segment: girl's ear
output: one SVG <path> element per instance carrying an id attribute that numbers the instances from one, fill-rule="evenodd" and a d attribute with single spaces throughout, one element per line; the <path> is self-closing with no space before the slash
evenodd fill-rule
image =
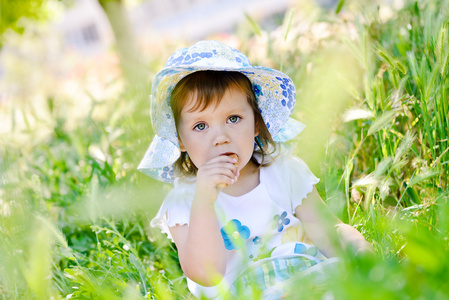
<path id="1" fill-rule="evenodd" d="M 178 131 L 177 132 L 178 141 L 181 152 L 186 152 L 186 150 L 183 144 Z"/>
<path id="2" fill-rule="evenodd" d="M 186 150 L 181 140 L 181 139 L 178 138 L 178 140 L 181 152 L 186 152 Z"/>
<path id="3" fill-rule="evenodd" d="M 255 123 L 255 132 L 254 137 L 258 136 L 259 134 L 259 123 L 257 120 Z"/>

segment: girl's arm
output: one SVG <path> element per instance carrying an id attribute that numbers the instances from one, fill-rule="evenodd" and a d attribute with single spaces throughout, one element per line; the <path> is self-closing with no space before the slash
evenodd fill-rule
<path id="1" fill-rule="evenodd" d="M 306 196 L 301 205 L 297 206 L 295 210 L 296 216 L 300 219 L 303 224 L 305 232 L 314 245 L 318 247 L 322 253 L 328 257 L 337 256 L 340 249 L 344 250 L 348 247 L 353 247 L 356 253 L 367 252 L 374 252 L 371 244 L 367 242 L 359 231 L 347 224 L 345 224 L 329 211 L 329 210 L 314 187 L 313 191 Z"/>
<path id="2" fill-rule="evenodd" d="M 220 233 L 220 229 L 215 212 L 213 204 L 204 203 L 200 200 L 194 201 L 191 210 L 189 225 L 171 227 L 169 228 L 178 250 L 179 260 L 184 273 L 187 277 L 201 285 L 206 286 L 212 286 L 218 284 L 226 271 L 225 248 L 223 240 Z"/>
<path id="3" fill-rule="evenodd" d="M 226 250 L 215 211 L 214 204 L 217 198 L 219 190 L 217 186 L 224 183 L 228 185 L 233 184 L 236 179 L 237 169 L 235 159 L 227 156 L 220 156 L 212 159 L 198 169 L 194 199 L 191 208 L 189 225 L 171 227 L 169 228 L 178 250 L 179 261 L 184 272 L 187 277 L 201 285 L 206 286 L 212 286 L 219 283 L 226 271 Z"/>

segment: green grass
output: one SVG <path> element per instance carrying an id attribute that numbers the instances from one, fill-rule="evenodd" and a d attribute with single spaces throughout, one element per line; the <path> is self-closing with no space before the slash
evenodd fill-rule
<path id="1" fill-rule="evenodd" d="M 449 176 L 449 1 L 408 1 L 388 19 L 381 17 L 378 3 L 341 1 L 333 11 L 318 10 L 303 0 L 299 6 L 287 13 L 279 29 L 268 32 L 248 15 L 248 24 L 237 29 L 236 38 L 253 63 L 281 69 L 294 79 L 297 89 L 298 104 L 294 115 L 308 127 L 295 143 L 295 153 L 301 156 L 321 179 L 318 190 L 336 215 L 359 230 L 374 245 L 377 257 L 354 257 L 350 250 L 343 254 L 344 267 L 318 288 L 306 279 L 293 285 L 292 296 L 306 292 L 308 299 L 447 299 L 449 295 L 449 202 L 448 180 Z M 139 174 L 136 167 L 152 137 L 149 119 L 148 86 L 131 85 L 106 102 L 94 101 L 83 118 L 73 126 L 63 99 L 48 98 L 45 109 L 51 120 L 41 121 L 26 104 L 14 107 L 32 124 L 24 129 L 14 128 L 0 138 L 0 295 L 5 299 L 63 299 L 71 295 L 69 299 L 179 299 L 190 298 L 177 258 L 176 249 L 156 230 L 150 228 L 149 223 L 170 187 Z M 160 57 L 149 64 L 150 73 L 154 73 L 166 57 Z M 92 117 L 96 110 L 109 117 L 102 119 Z M 46 138 L 40 138 L 40 132 L 50 129 Z M 325 28 L 327 35 L 319 34 L 318 28 Z"/>

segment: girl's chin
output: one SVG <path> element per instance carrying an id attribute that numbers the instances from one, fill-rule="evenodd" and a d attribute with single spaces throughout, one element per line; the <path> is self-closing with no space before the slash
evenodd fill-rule
<path id="1" fill-rule="evenodd" d="M 249 157 L 244 164 L 241 160 L 240 162 L 238 170 L 242 173 L 242 172 L 251 171 L 257 169 L 257 167 L 253 161 L 252 162 L 251 157 Z"/>

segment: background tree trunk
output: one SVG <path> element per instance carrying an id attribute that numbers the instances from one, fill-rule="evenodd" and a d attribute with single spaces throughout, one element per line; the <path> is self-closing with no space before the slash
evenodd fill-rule
<path id="1" fill-rule="evenodd" d="M 142 84 L 147 81 L 147 69 L 143 63 L 141 55 L 138 49 L 134 34 L 129 21 L 128 16 L 122 0 L 98 0 L 107 17 L 111 26 L 115 39 L 116 48 L 125 79 L 127 80 L 129 84 Z"/>

